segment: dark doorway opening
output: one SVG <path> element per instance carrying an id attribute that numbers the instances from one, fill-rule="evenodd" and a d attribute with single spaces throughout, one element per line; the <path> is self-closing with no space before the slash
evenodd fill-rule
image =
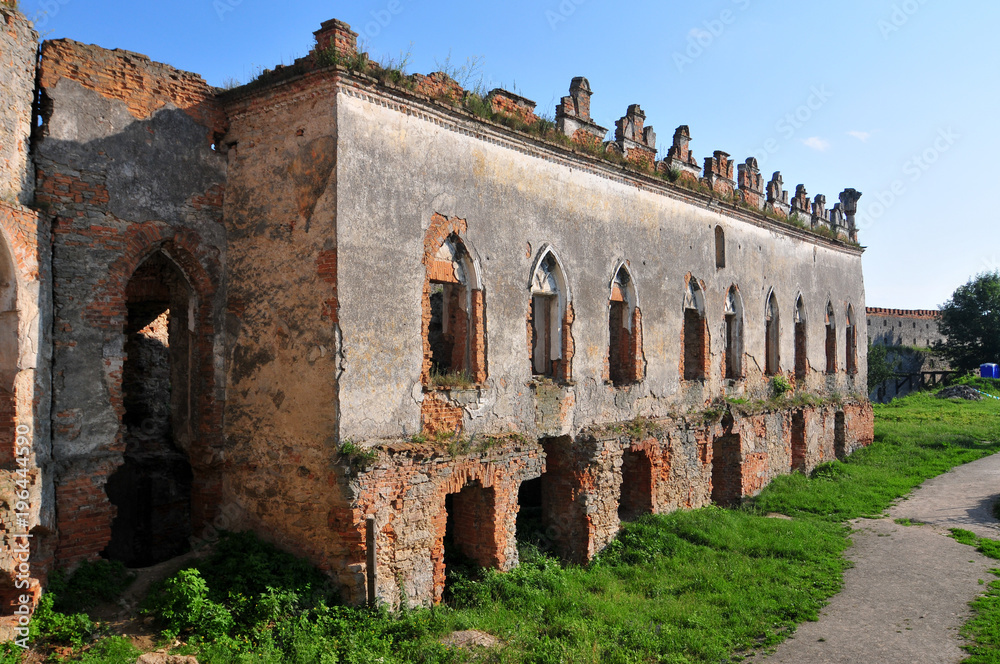
<path id="1" fill-rule="evenodd" d="M 801 411 L 797 411 L 792 414 L 791 427 L 791 470 L 806 473 L 806 458 L 807 454 L 805 414 Z"/>
<path id="2" fill-rule="evenodd" d="M 715 439 L 713 443 L 712 494 L 712 501 L 721 506 L 731 506 L 738 505 L 742 498 L 742 475 L 741 436 L 737 434 L 726 434 Z"/>
<path id="3" fill-rule="evenodd" d="M 653 512 L 653 489 L 652 464 L 647 454 L 626 449 L 623 454 L 622 477 L 618 515 L 620 521 L 631 521 L 644 514 L 649 514 Z"/>
<path id="4" fill-rule="evenodd" d="M 847 456 L 846 418 L 844 411 L 836 412 L 835 419 L 835 434 L 834 449 L 835 455 L 838 460 L 844 461 Z"/>
<path id="5" fill-rule="evenodd" d="M 484 488 L 478 481 L 464 487 L 460 492 L 449 494 L 444 498 L 447 517 L 444 539 L 445 598 L 450 600 L 450 589 L 458 578 L 478 578 L 480 568 L 496 567 L 500 564 L 496 541 L 495 502 L 495 492 L 493 488 Z"/>
<path id="6" fill-rule="evenodd" d="M 188 380 L 191 344 L 189 328 L 190 291 L 182 274 L 169 258 L 158 252 L 137 269 L 126 289 L 127 321 L 124 329 L 126 358 L 122 370 L 123 418 L 125 446 L 124 463 L 108 480 L 105 491 L 118 512 L 112 523 L 112 538 L 102 555 L 132 567 L 150 566 L 184 553 L 190 549 L 192 471 L 183 443 L 189 441 L 188 420 Z"/>

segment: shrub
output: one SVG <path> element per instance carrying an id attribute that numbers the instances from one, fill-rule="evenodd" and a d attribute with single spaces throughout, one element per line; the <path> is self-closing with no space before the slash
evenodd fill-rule
<path id="1" fill-rule="evenodd" d="M 226 635 L 234 625 L 233 617 L 224 606 L 209 599 L 208 586 L 197 569 L 191 568 L 181 571 L 166 581 L 149 597 L 149 608 L 164 624 L 169 632 L 176 634 L 183 632 L 193 632 L 207 639 L 214 639 Z"/>
<path id="2" fill-rule="evenodd" d="M 95 626 L 86 615 L 81 613 L 65 614 L 53 609 L 56 599 L 55 593 L 47 592 L 40 599 L 31 620 L 30 629 L 30 637 L 34 639 L 41 639 L 55 643 L 68 643 L 77 647 L 81 646 L 85 639 L 89 639 Z"/>
<path id="3" fill-rule="evenodd" d="M 771 381 L 771 386 L 775 397 L 779 397 L 792 390 L 792 386 L 785 377 L 780 375 L 778 376 L 774 376 Z"/>
<path id="4" fill-rule="evenodd" d="M 87 610 L 101 602 L 111 602 L 117 599 L 121 594 L 134 580 L 135 576 L 119 561 L 98 560 L 85 562 L 71 574 L 67 575 L 62 569 L 54 573 L 48 587 L 49 591 L 55 594 L 56 599 L 53 608 L 58 611 L 70 613 Z"/>
<path id="5" fill-rule="evenodd" d="M 377 451 L 363 448 L 349 440 L 343 442 L 339 448 L 339 454 L 351 465 L 352 469 L 357 468 L 363 468 L 369 466 L 377 460 Z"/>
<path id="6" fill-rule="evenodd" d="M 10 641 L 0 644 L 0 664 L 19 664 L 21 660 L 22 649 Z"/>

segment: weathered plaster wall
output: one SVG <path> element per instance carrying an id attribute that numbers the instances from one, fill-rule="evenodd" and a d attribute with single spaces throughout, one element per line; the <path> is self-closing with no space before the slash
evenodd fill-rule
<path id="1" fill-rule="evenodd" d="M 34 180 L 34 170 L 31 166 L 30 141 L 32 126 L 38 43 L 38 35 L 31 24 L 21 13 L 6 6 L 0 5 L 0 199 L 9 203 L 30 204 L 33 198 Z"/>
<path id="2" fill-rule="evenodd" d="M 228 375 L 226 499 L 239 507 L 241 524 L 255 528 L 262 536 L 281 542 L 296 541 L 296 547 L 326 569 L 332 557 L 346 558 L 345 535 L 335 536 L 338 510 L 345 510 L 342 468 L 336 470 L 339 360 L 335 169 L 338 155 L 333 80 L 319 75 L 272 92 L 228 104 L 232 125 L 222 144 L 230 162 L 225 217 L 228 236 L 229 302 L 227 316 Z M 355 525 L 348 519 L 341 527 L 348 531 Z M 362 348 L 356 362 L 365 363 Z M 383 290 L 373 282 L 372 292 Z"/>
<path id="3" fill-rule="evenodd" d="M 125 289 L 134 271 L 146 258 L 159 251 L 176 265 L 194 293 L 189 303 L 191 347 L 188 426 L 177 433 L 176 442 L 188 455 L 195 474 L 192 519 L 199 531 L 218 509 L 223 376 L 224 231 L 220 217 L 226 162 L 211 145 L 225 129 L 225 116 L 214 102 L 214 91 L 197 76 L 155 63 L 142 55 L 59 40 L 44 43 L 40 78 L 43 122 L 35 152 L 38 174 L 36 199 L 53 217 L 54 356 L 53 361 L 53 453 L 59 535 L 58 564 L 94 557 L 109 543 L 115 511 L 103 489 L 108 477 L 121 464 L 124 447 L 122 373 L 124 359 Z"/>
<path id="4" fill-rule="evenodd" d="M 782 372 L 794 373 L 793 306 L 801 293 L 807 325 L 809 367 L 804 388 L 818 394 L 864 392 L 865 347 L 864 326 L 858 323 L 858 374 L 847 375 L 845 329 L 848 306 L 853 306 L 857 323 L 865 304 L 859 252 L 767 221 L 751 221 L 709 210 L 690 196 L 641 177 L 627 178 L 613 167 L 563 155 L 525 138 L 510 142 L 504 133 L 388 93 L 347 85 L 338 97 L 338 225 L 340 322 L 344 337 L 345 368 L 340 384 L 341 436 L 355 440 L 410 435 L 420 430 L 422 241 L 434 214 L 465 220 L 465 242 L 480 266 L 485 295 L 489 377 L 486 386 L 466 408 L 465 427 L 468 432 L 494 432 L 515 428 L 536 436 L 525 321 L 529 305 L 528 283 L 540 249 L 553 246 L 567 277 L 575 319 L 571 334 L 575 350 L 565 433 L 596 423 L 629 420 L 639 415 L 661 417 L 678 408 L 699 407 L 724 394 L 763 396 L 769 388 L 763 375 L 765 298 L 773 289 L 780 308 Z M 646 377 L 639 385 L 615 389 L 606 379 L 610 283 L 619 261 L 626 261 L 633 275 L 642 316 Z M 681 380 L 683 298 L 688 277 L 703 283 L 709 338 L 709 372 L 706 382 Z M 725 389 L 722 378 L 724 298 L 734 283 L 743 295 L 745 380 Z M 838 373 L 825 374 L 825 311 L 828 300 L 834 307 L 838 332 Z M 714 237 L 716 225 L 725 229 L 728 267 L 716 269 Z M 372 278 L 392 287 L 372 290 Z M 372 179 L 378 177 L 378 197 L 373 196 Z"/>

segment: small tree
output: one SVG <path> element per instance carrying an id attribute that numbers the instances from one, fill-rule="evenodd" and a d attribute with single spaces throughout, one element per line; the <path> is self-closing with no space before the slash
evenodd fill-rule
<path id="1" fill-rule="evenodd" d="M 898 366 L 898 360 L 889 361 L 889 351 L 887 347 L 883 345 L 873 345 L 869 344 L 867 357 L 868 359 L 868 390 L 869 394 L 873 392 L 885 382 L 893 376 Z"/>
<path id="2" fill-rule="evenodd" d="M 978 275 L 956 290 L 952 296 L 941 308 L 940 330 L 948 339 L 936 347 L 951 363 L 953 367 L 961 371 L 973 370 L 983 363 L 1000 361 L 1000 272 L 995 271 Z"/>

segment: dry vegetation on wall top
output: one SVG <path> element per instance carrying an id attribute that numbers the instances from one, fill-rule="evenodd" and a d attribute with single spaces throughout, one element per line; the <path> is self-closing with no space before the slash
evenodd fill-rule
<path id="1" fill-rule="evenodd" d="M 340 68 L 355 76 L 386 87 L 424 96 L 439 104 L 464 111 L 479 120 L 492 123 L 541 141 L 620 167 L 631 174 L 647 176 L 731 206 L 732 210 L 762 218 L 859 249 L 860 243 L 821 224 L 816 224 L 800 211 L 793 210 L 788 215 L 757 207 L 748 201 L 740 188 L 731 193 L 716 190 L 704 179 L 694 178 L 676 168 L 667 167 L 667 162 L 633 157 L 622 153 L 613 141 L 603 141 L 582 130 L 571 136 L 561 132 L 552 118 L 499 103 L 495 99 L 494 94 L 501 91 L 488 92 L 481 81 L 468 90 L 461 83 L 469 84 L 463 68 L 455 68 L 445 63 L 443 70 L 427 76 L 406 73 L 409 55 L 375 61 L 366 52 L 344 52 L 332 44 L 322 49 L 317 45 L 309 56 L 297 60 L 290 66 L 279 65 L 272 70 L 267 68 L 246 85 L 228 89 L 226 93 L 236 95 L 279 83 L 304 74 L 314 68 Z"/>

